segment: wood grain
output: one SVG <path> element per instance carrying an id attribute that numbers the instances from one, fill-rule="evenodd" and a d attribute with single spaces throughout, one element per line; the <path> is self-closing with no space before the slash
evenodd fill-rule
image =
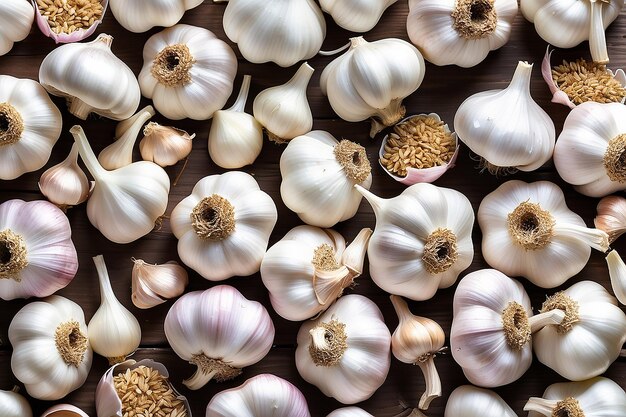
<path id="1" fill-rule="evenodd" d="M 239 385 L 248 377 L 265 372 L 274 373 L 295 383 L 307 397 L 313 417 L 322 417 L 340 405 L 300 378 L 294 364 L 295 338 L 300 324 L 283 320 L 273 312 L 259 275 L 229 279 L 226 283 L 235 286 L 247 297 L 262 302 L 271 314 L 277 330 L 274 349 L 261 362 L 246 369 L 243 376 L 226 384 L 210 383 L 198 392 L 187 391 L 179 382 L 192 373 L 192 367 L 176 356 L 169 348 L 163 332 L 163 321 L 171 302 L 149 310 L 137 310 L 130 301 L 131 256 L 159 263 L 178 258 L 175 239 L 166 221 L 162 229 L 130 244 L 119 245 L 109 242 L 88 223 L 84 205 L 68 211 L 81 268 L 73 282 L 58 293 L 80 303 L 89 319 L 99 306 L 96 272 L 90 257 L 104 253 L 116 295 L 140 320 L 143 331 L 142 345 L 135 358 L 151 358 L 163 362 L 171 372 L 172 380 L 189 399 L 195 416 L 202 416 L 210 398 L 219 391 Z M 531 88 L 533 97 L 552 116 L 559 134 L 568 109 L 550 102 L 548 89 L 541 79 L 539 66 L 547 45 L 536 34 L 533 27 L 519 15 L 515 21 L 510 42 L 474 68 L 438 67 L 428 64 L 422 88 L 405 100 L 408 114 L 436 112 L 451 126 L 456 109 L 465 98 L 478 91 L 502 88 L 508 83 L 519 59 L 535 63 Z M 528 181 L 553 180 L 563 188 L 569 206 L 592 225 L 597 200 L 579 195 L 559 179 L 551 163 L 534 172 L 499 178 L 479 173 L 465 146 L 459 155 L 458 166 L 437 181 L 436 185 L 457 189 L 467 195 L 476 211 L 485 195 L 510 178 Z M 313 127 L 363 144 L 373 164 L 373 192 L 387 198 L 397 195 L 405 188 L 387 176 L 375 162 L 381 139 L 369 140 L 369 123 L 346 123 L 335 115 L 319 87 L 319 73 L 332 58 L 319 56 L 308 61 L 316 70 L 307 92 L 315 119 Z M 280 68 L 274 64 L 254 65 L 243 60 L 234 45 L 225 36 L 220 22 L 225 5 L 207 2 L 185 14 L 182 22 L 208 28 L 233 47 L 240 59 L 235 87 L 237 91 L 244 74 L 252 74 L 251 98 L 264 88 L 282 83 L 291 77 L 296 68 Z M 425 387 L 417 368 L 405 365 L 393 359 L 391 372 L 385 384 L 361 407 L 378 417 L 396 416 L 402 410 L 401 403 L 415 404 Z M 194 184 L 202 177 L 225 172 L 210 161 L 207 150 L 209 122 L 183 121 L 172 123 L 157 115 L 154 121 L 171 124 L 197 134 L 187 168 L 178 184 L 170 193 L 168 212 L 191 191 Z M 280 179 L 278 164 L 282 148 L 268 142 L 255 164 L 242 170 L 255 176 L 262 189 L 273 197 L 278 207 L 279 220 L 269 244 L 276 242 L 291 228 L 302 222 L 282 204 L 279 193 Z M 29 37 L 0 59 L 0 73 L 37 80 L 40 61 L 56 46 L 34 27 Z M 53 98 L 65 117 L 63 133 L 46 168 L 64 159 L 73 143 L 68 129 L 77 122 L 82 124 L 96 153 L 112 141 L 115 122 L 94 117 L 83 123 L 67 113 L 63 99 Z M 547 385 L 563 379 L 536 361 L 519 381 L 496 390 L 521 417 L 524 402 L 531 396 L 540 395 Z M 137 75 L 141 68 L 143 43 L 158 29 L 142 34 L 133 34 L 120 27 L 109 12 L 98 31 L 114 35 L 113 50 Z M 17 382 L 11 372 L 7 331 L 11 318 L 27 301 L 0 301 L 0 389 L 7 389 Z M 437 320 L 449 336 L 454 288 L 438 292 L 432 300 L 410 303 L 413 313 Z M 375 29 L 364 35 L 369 41 L 394 36 L 407 39 L 405 25 L 408 8 L 406 2 L 398 2 L 388 9 Z M 446 398 L 454 388 L 467 382 L 450 355 L 437 358 L 445 395 L 432 403 L 428 416 L 443 416 Z M 26 200 L 42 199 L 36 184 L 43 169 L 14 180 L 0 182 L 0 203 L 16 197 Z M 106 360 L 96 356 L 87 384 L 64 399 L 95 417 L 94 400 L 95 385 L 106 368 Z M 394 330 L 398 322 L 387 295 L 372 283 L 367 269 L 352 292 L 367 296 L 378 304 L 390 329 Z M 612 68 L 626 67 L 626 16 L 622 15 L 606 32 Z M 562 288 L 584 279 L 596 281 L 611 289 L 603 254 L 595 252 L 584 270 Z M 362 227 L 374 227 L 375 221 L 371 208 L 363 201 L 357 216 L 335 227 L 350 241 Z M 331 50 L 345 44 L 353 34 L 338 28 L 327 15 L 328 33 L 322 49 Z M 620 358 L 605 374 L 626 389 L 626 360 Z M 480 231 L 476 223 L 473 234 L 476 256 L 468 272 L 488 267 L 480 253 Z M 522 279 L 536 309 L 553 290 L 541 289 Z M 191 272 L 189 290 L 207 289 L 214 284 Z M 588 56 L 587 42 L 573 49 L 557 53 L 561 57 Z M 31 400 L 36 416 L 53 403 Z M 182 168 L 178 165 L 167 169 L 172 179 Z M 625 241 L 618 241 L 613 247 L 626 253 Z M 144 98 L 141 105 L 150 104 Z"/>

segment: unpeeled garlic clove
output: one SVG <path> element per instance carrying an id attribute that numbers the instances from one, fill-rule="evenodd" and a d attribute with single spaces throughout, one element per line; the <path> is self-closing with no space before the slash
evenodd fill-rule
<path id="1" fill-rule="evenodd" d="M 618 196 L 609 196 L 601 199 L 597 206 L 597 214 L 593 221 L 596 228 L 602 230 L 608 234 L 609 238 L 609 243 L 612 243 L 621 235 L 626 232 L 626 199 Z"/>
<path id="2" fill-rule="evenodd" d="M 60 163 L 50 168 L 43 173 L 38 184 L 39 188 L 42 193 L 49 201 L 58 206 L 63 210 L 82 203 L 89 197 L 90 189 L 90 184 L 86 175 L 78 164 L 78 147 L 73 143 L 70 153 L 66 159 Z"/>
<path id="3" fill-rule="evenodd" d="M 144 309 L 150 308 L 163 303 L 167 300 L 181 295 L 184 291 L 188 283 L 188 275 L 185 269 L 173 260 L 164 264 L 149 264 L 140 259 L 133 259 L 134 265 L 132 272 L 132 293 L 131 298 L 134 305 L 139 308 Z"/>
<path id="4" fill-rule="evenodd" d="M 608 267 L 611 284 L 614 294 L 621 304 L 626 305 L 626 265 L 616 250 L 612 250 L 606 258 L 606 260 Z"/>
<path id="5" fill-rule="evenodd" d="M 185 158 L 189 155 L 192 149 L 192 141 L 195 137 L 195 134 L 190 135 L 186 131 L 169 126 L 162 126 L 154 122 L 150 122 L 143 131 L 144 136 L 140 142 L 139 147 L 142 158 L 147 161 L 151 161 L 163 167 L 173 165 Z"/>
<path id="6" fill-rule="evenodd" d="M 80 409 L 72 405 L 68 404 L 60 404 L 49 408 L 40 416 L 43 417 L 89 417 L 89 415 L 84 412 Z"/>

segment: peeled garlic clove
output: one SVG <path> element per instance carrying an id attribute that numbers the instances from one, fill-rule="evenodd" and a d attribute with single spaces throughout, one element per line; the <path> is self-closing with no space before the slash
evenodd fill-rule
<path id="1" fill-rule="evenodd" d="M 139 308 L 145 309 L 150 308 L 163 303 L 167 300 L 181 295 L 184 291 L 188 283 L 188 275 L 185 269 L 173 261 L 159 265 L 155 265 L 149 264 L 140 259 L 133 259 L 134 265 L 132 272 L 132 292 L 131 297 L 133 304 Z"/>
<path id="2" fill-rule="evenodd" d="M 455 389 L 450 395 L 446 405 L 444 417 L 519 417 L 498 394 L 492 391 L 475 387 L 470 385 L 464 385 Z"/>
<path id="3" fill-rule="evenodd" d="M 594 223 L 597 228 L 606 232 L 609 236 L 609 243 L 612 243 L 621 235 L 626 232 L 626 199 L 618 196 L 608 196 L 601 199 L 597 206 L 597 214 L 594 219 Z"/>
<path id="4" fill-rule="evenodd" d="M 40 416 L 43 417 L 89 417 L 89 415 L 84 412 L 80 409 L 72 405 L 68 404 L 60 404 L 49 408 Z"/>
<path id="5" fill-rule="evenodd" d="M 65 43 L 78 42 L 92 35 L 95 31 L 97 27 L 103 20 L 108 4 L 108 0 L 99 0 L 101 12 L 97 14 L 93 12 L 86 11 L 80 15 L 76 14 L 77 20 L 86 17 L 88 18 L 82 22 L 87 26 L 75 29 L 69 33 L 62 31 L 58 33 L 53 30 L 48 21 L 48 15 L 44 16 L 44 13 L 48 11 L 44 8 L 39 8 L 37 0 L 31 0 L 35 9 L 35 19 L 39 28 L 44 35 L 51 38 L 57 43 Z M 88 26 L 88 22 L 93 15 L 94 21 Z M 80 5 L 75 8 L 80 8 Z"/>
<path id="6" fill-rule="evenodd" d="M 189 135 L 186 131 L 168 126 L 162 126 L 154 122 L 150 122 L 143 131 L 144 136 L 138 145 L 143 159 L 147 161 L 151 161 L 163 167 L 169 166 L 175 164 L 189 155 L 192 149 L 192 141 L 195 137 L 195 134 Z"/>
<path id="7" fill-rule="evenodd" d="M 10 51 L 15 43 L 26 38 L 30 32 L 33 21 L 33 11 L 31 6 L 26 2 L 22 0 L 5 0 L 0 3 L 0 57 Z"/>
<path id="8" fill-rule="evenodd" d="M 43 173 L 38 184 L 41 192 L 45 196 L 53 203 L 58 206 L 63 210 L 82 203 L 89 197 L 90 189 L 90 184 L 86 175 L 78 164 L 78 149 L 75 143 L 73 144 L 69 155 L 64 161 L 50 168 Z"/>
<path id="9" fill-rule="evenodd" d="M 609 270 L 609 274 L 612 288 L 615 295 L 622 305 L 626 305 L 626 265 L 619 255 L 616 250 L 612 250 L 606 258 Z"/>
<path id="10" fill-rule="evenodd" d="M 13 390 L 9 391 L 0 390 L 0 415 L 4 417 L 31 417 L 33 416 L 31 407 L 25 397 L 17 393 L 19 388 L 15 387 Z"/>

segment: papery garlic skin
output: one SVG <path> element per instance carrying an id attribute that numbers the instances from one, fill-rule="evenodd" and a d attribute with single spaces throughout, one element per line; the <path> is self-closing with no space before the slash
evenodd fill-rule
<path id="1" fill-rule="evenodd" d="M 398 0 L 320 0 L 320 4 L 323 11 L 330 14 L 335 22 L 341 27 L 353 32 L 366 32 L 374 28 L 386 9 Z"/>
<path id="2" fill-rule="evenodd" d="M 231 94 L 237 69 L 237 60 L 232 49 L 209 30 L 199 27 L 183 24 L 178 24 L 153 35 L 146 42 L 143 49 L 143 66 L 138 78 L 142 94 L 152 100 L 157 111 L 169 119 L 178 120 L 189 118 L 196 120 L 205 120 L 211 118 L 214 112 L 222 108 Z"/>
<path id="3" fill-rule="evenodd" d="M 269 241 L 270 235 L 277 221 L 277 209 L 271 197 L 260 189 L 258 184 L 252 176 L 242 172 L 232 171 L 221 175 L 207 176 L 196 183 L 191 194 L 180 202 L 172 211 L 170 221 L 172 231 L 178 240 L 178 252 L 182 262 L 210 281 L 219 281 L 235 276 L 247 276 L 258 272 Z"/>
<path id="4" fill-rule="evenodd" d="M 582 218 L 567 207 L 564 195 L 560 188 L 553 183 L 545 181 L 530 183 L 514 180 L 503 184 L 483 199 L 478 210 L 477 217 L 483 235 L 482 252 L 487 264 L 510 276 L 523 276 L 535 284 L 543 288 L 553 288 L 560 285 L 583 269 L 590 257 L 591 248 L 603 251 L 608 250 L 608 235 L 601 230 L 587 228 Z"/>
<path id="5" fill-rule="evenodd" d="M 144 309 L 150 308 L 163 303 L 168 299 L 176 297 L 183 293 L 188 283 L 188 275 L 185 269 L 173 261 L 158 265 L 149 264 L 142 260 L 133 259 L 134 264 L 132 272 L 132 290 L 131 299 L 134 305 L 139 308 Z"/>
<path id="6" fill-rule="evenodd" d="M 585 195 L 593 197 L 602 197 L 617 191 L 626 190 L 626 167 L 621 159 L 626 147 L 626 107 L 619 103 L 604 103 L 586 102 L 579 105 L 568 114 L 554 151 L 554 164 L 561 178 L 574 186 L 577 191 Z"/>
<path id="7" fill-rule="evenodd" d="M 380 311 L 375 303 L 360 295 L 348 295 L 341 298 L 332 305 L 316 320 L 305 322 L 301 327 L 297 335 L 296 366 L 303 379 L 316 386 L 327 396 L 332 397 L 344 404 L 352 404 L 369 399 L 384 382 L 390 369 L 390 353 L 391 336 Z"/>
<path id="8" fill-rule="evenodd" d="M 298 388 L 282 378 L 269 374 L 260 374 L 245 381 L 241 386 L 223 391 L 215 395 L 208 404 L 205 417 L 310 417 L 308 406 L 305 398 Z"/>
<path id="9" fill-rule="evenodd" d="M 350 122 L 357 122 L 372 118 L 371 137 L 387 126 L 393 125 L 404 117 L 406 110 L 401 101 L 419 88 L 425 75 L 425 64 L 422 55 L 414 46 L 403 40 L 395 38 L 388 38 L 369 43 L 362 37 L 350 38 L 350 47 L 346 52 L 328 64 L 321 74 L 320 85 L 323 94 L 327 96 L 334 111 L 343 119 Z"/>
<path id="10" fill-rule="evenodd" d="M 609 237 L 609 242 L 612 243 L 620 236 L 626 232 L 626 199 L 619 196 L 608 196 L 601 199 L 598 203 L 596 210 L 597 210 L 597 214 L 594 220 L 595 227 L 606 232 Z"/>
<path id="11" fill-rule="evenodd" d="M 498 394 L 492 391 L 475 387 L 470 385 L 464 385 L 456 388 L 450 395 L 446 404 L 444 417 L 517 417 L 517 415 Z"/>
<path id="12" fill-rule="evenodd" d="M 368 248 L 368 257 L 370 264 L 370 275 L 378 286 L 389 293 L 403 296 L 415 300 L 431 299 L 439 288 L 447 288 L 454 284 L 459 274 L 471 265 L 474 252 L 471 235 L 474 222 L 474 213 L 469 201 L 461 192 L 424 183 L 419 183 L 409 187 L 398 196 L 391 199 L 382 199 L 362 188 L 357 187 L 373 208 L 376 218 L 376 226 Z"/>
<path id="13" fill-rule="evenodd" d="M 8 334 L 13 350 L 11 361 L 11 368 L 16 377 L 24 384 L 30 396 L 42 400 L 57 400 L 82 386 L 86 380 L 92 363 L 92 351 L 88 337 L 83 311 L 79 305 L 68 299 L 55 295 L 40 301 L 29 303 L 14 316 L 9 327 Z"/>
<path id="14" fill-rule="evenodd" d="M 62 210 L 82 203 L 89 197 L 90 191 L 90 184 L 87 177 L 78 164 L 78 149 L 75 143 L 73 144 L 69 155 L 65 160 L 45 171 L 40 178 L 38 185 L 41 192 L 48 200 L 62 209 Z"/>
<path id="15" fill-rule="evenodd" d="M 508 42 L 518 7 L 516 0 L 410 0 L 407 21 L 407 31 L 412 43 L 416 45 L 428 61 L 440 66 L 453 64 L 462 67 L 472 67 L 483 61 L 491 51 L 498 49 Z"/>
<path id="16" fill-rule="evenodd" d="M 53 148 L 60 135 L 62 126 L 62 117 L 59 110 L 39 83 L 29 79 L 21 79 L 6 75 L 0 75 L 0 141 L 0 180 L 12 180 L 27 172 L 35 171 L 43 167 L 49 159 Z M 22 0 L 15 0 L 20 3 L 27 3 Z M 4 6 L 0 6 L 1 15 Z M 31 13 L 33 8 L 28 7 Z"/>
<path id="17" fill-rule="evenodd" d="M 186 131 L 167 126 L 162 126 L 151 121 L 143 130 L 144 136 L 140 142 L 139 147 L 141 155 L 144 160 L 153 162 L 162 167 L 173 165 L 185 158 L 189 155 L 192 149 L 192 142 L 196 134 L 189 135 Z"/>
<path id="18" fill-rule="evenodd" d="M 280 169 L 282 180 L 280 190 L 281 197 L 286 206 L 297 214 L 307 224 L 320 227 L 333 227 L 336 223 L 352 218 L 357 211 L 363 196 L 353 187 L 358 184 L 368 190 L 372 183 L 371 167 L 364 147 L 348 140 L 337 141 L 331 134 L 325 131 L 313 131 L 290 141 L 280 158 Z"/>
<path id="19" fill-rule="evenodd" d="M 622 305 L 626 305 L 626 265 L 619 255 L 614 249 L 607 255 L 606 260 L 608 267 L 612 290 L 619 301 Z"/>
<path id="20" fill-rule="evenodd" d="M 138 33 L 145 32 L 156 26 L 170 27 L 176 24 L 183 16 L 186 11 L 194 8 L 202 4 L 203 0 L 110 0 L 110 8 L 117 21 L 126 29 L 132 32 Z"/>
<path id="21" fill-rule="evenodd" d="M 247 299 L 233 287 L 225 285 L 219 285 L 207 290 L 188 293 L 175 302 L 168 312 L 164 324 L 165 335 L 175 353 L 183 359 L 198 367 L 193 376 L 182 383 L 192 390 L 197 390 L 213 379 L 220 382 L 232 379 L 241 374 L 243 368 L 256 363 L 266 356 L 272 346 L 275 333 L 274 325 L 267 311 L 260 303 Z"/>
<path id="22" fill-rule="evenodd" d="M 33 416 L 31 407 L 25 397 L 17 393 L 17 387 L 12 391 L 8 391 L 0 390 L 0 414 L 4 417 L 31 417 Z"/>
<path id="23" fill-rule="evenodd" d="M 137 80 L 131 69 L 122 61 L 112 53 L 111 46 L 113 39 L 110 35 L 100 34 L 94 41 L 83 43 L 74 43 L 66 44 L 56 48 L 45 57 L 39 69 L 39 81 L 50 94 L 67 98 L 68 108 L 70 113 L 83 120 L 92 112 L 104 117 L 116 120 L 124 120 L 132 116 L 138 108 L 141 94 Z"/>
<path id="24" fill-rule="evenodd" d="M 327 415 L 326 417 L 375 417 L 360 408 L 356 407 L 345 407 L 336 410 Z"/>
<path id="25" fill-rule="evenodd" d="M 31 27 L 33 23 L 34 17 L 33 7 L 25 1 L 21 0 L 5 0 L 0 3 L 0 56 L 4 55 L 10 51 L 15 43 L 26 38 L 30 32 Z"/>

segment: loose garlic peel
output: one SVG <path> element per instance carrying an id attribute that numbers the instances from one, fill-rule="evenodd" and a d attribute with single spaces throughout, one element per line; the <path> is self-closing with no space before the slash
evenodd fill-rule
<path id="1" fill-rule="evenodd" d="M 162 126 L 154 122 L 150 122 L 144 127 L 143 134 L 144 136 L 140 142 L 139 147 L 142 159 L 153 162 L 162 167 L 173 165 L 185 158 L 189 155 L 192 149 L 192 141 L 195 137 L 195 134 L 190 135 L 186 131 L 169 126 Z"/>
<path id="2" fill-rule="evenodd" d="M 184 291 L 188 283 L 188 275 L 185 269 L 179 265 L 174 260 L 161 265 L 155 264 L 150 264 L 140 259 L 133 259 L 134 265 L 132 271 L 132 287 L 131 300 L 136 307 L 144 309 L 150 308 L 163 303 L 170 299 L 181 295 Z"/>

